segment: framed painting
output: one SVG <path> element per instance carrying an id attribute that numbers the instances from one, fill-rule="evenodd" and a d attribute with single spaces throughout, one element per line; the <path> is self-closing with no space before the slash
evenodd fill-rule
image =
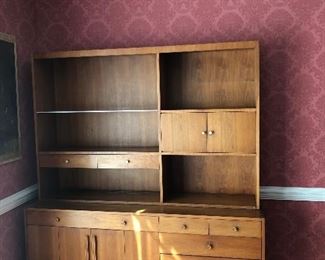
<path id="1" fill-rule="evenodd" d="M 6 34 L 0 33 L 0 164 L 7 163 L 21 158 L 21 154 L 19 112 L 18 92 L 17 71 L 16 48 L 16 43 L 14 37 Z"/>

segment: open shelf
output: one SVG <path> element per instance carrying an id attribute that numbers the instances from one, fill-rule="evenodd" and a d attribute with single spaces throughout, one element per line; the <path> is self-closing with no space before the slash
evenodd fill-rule
<path id="1" fill-rule="evenodd" d="M 180 205 L 185 204 L 197 206 L 210 206 L 228 208 L 226 207 L 237 208 L 256 208 L 255 195 L 239 194 L 218 194 L 196 193 L 180 193 L 178 194 L 174 194 L 170 199 L 166 200 L 166 203 L 171 204 Z"/>
<path id="2" fill-rule="evenodd" d="M 135 110 L 125 109 L 123 110 L 69 110 L 65 111 L 61 110 L 56 110 L 42 111 L 38 111 L 35 113 L 40 114 L 73 114 L 92 113 L 139 113 L 154 112 L 158 112 L 158 110 L 157 109 Z"/>
<path id="3" fill-rule="evenodd" d="M 157 76 L 156 55 L 145 55 L 94 57 L 54 59 L 34 60 L 34 75 L 36 99 L 36 111 L 49 111 L 102 110 L 145 110 L 158 109 L 157 80 Z"/>
<path id="4" fill-rule="evenodd" d="M 58 199 L 74 201 L 94 201 L 108 203 L 138 203 L 147 204 L 145 203 L 151 204 L 160 203 L 160 192 L 144 192 L 139 191 L 135 192 L 121 191 L 107 191 L 85 190 L 81 190 L 79 191 L 62 191 L 54 198 Z"/>
<path id="5" fill-rule="evenodd" d="M 256 195 L 256 157 L 228 156 L 170 156 L 163 156 L 164 201 L 167 203 L 191 204 L 196 205 L 214 205 L 220 207 L 224 206 L 227 207 L 231 206 L 249 208 L 256 207 L 255 195 Z"/>
<path id="6" fill-rule="evenodd" d="M 128 151 L 129 147 L 147 148 L 148 147 L 158 147 L 158 116 L 156 112 L 150 113 L 102 113 L 96 114 L 92 113 L 88 114 L 40 114 L 37 119 L 37 132 L 38 146 L 40 151 L 81 150 L 115 150 L 117 146 L 121 150 Z"/>
<path id="7" fill-rule="evenodd" d="M 178 53 L 168 53 L 160 55 L 160 63 L 161 73 L 160 77 L 162 101 L 161 106 L 163 110 L 176 109 L 199 109 L 222 108 L 256 108 L 256 93 L 258 84 L 258 80 L 256 72 L 256 56 L 254 49 L 237 49 L 235 50 L 209 51 Z"/>
<path id="8" fill-rule="evenodd" d="M 125 202 L 139 202 L 143 201 L 152 202 L 160 202 L 159 173 L 159 169 L 89 169 L 67 168 L 40 168 L 40 174 L 42 187 L 41 192 L 42 199 L 90 200 Z"/>
<path id="9" fill-rule="evenodd" d="M 39 154 L 47 155 L 56 154 L 110 154 L 158 154 L 159 150 L 159 149 L 158 145 L 154 147 L 89 147 L 85 148 L 79 147 L 75 147 L 62 148 L 55 150 L 47 150 L 39 151 Z"/>

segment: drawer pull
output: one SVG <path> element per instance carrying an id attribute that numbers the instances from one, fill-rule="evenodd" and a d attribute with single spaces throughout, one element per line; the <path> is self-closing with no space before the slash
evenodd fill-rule
<path id="1" fill-rule="evenodd" d="M 232 228 L 234 232 L 239 232 L 240 231 L 240 227 L 239 226 L 235 226 Z"/>
<path id="2" fill-rule="evenodd" d="M 67 164 L 71 163 L 70 162 L 70 160 L 66 159 L 65 162 Z"/>
<path id="3" fill-rule="evenodd" d="M 214 130 L 210 130 L 208 133 L 209 137 L 210 136 L 214 135 L 215 131 Z"/>
<path id="4" fill-rule="evenodd" d="M 212 242 L 208 242 L 207 245 L 207 249 L 212 250 L 213 248 L 214 247 Z"/>
<path id="5" fill-rule="evenodd" d="M 56 222 L 60 222 L 60 218 L 58 217 L 55 218 Z"/>
<path id="6" fill-rule="evenodd" d="M 207 131 L 202 131 L 201 133 L 202 135 L 206 135 L 207 133 Z"/>
<path id="7" fill-rule="evenodd" d="M 183 230 L 187 230 L 188 228 L 189 227 L 185 224 L 183 224 L 182 227 Z"/>
<path id="8" fill-rule="evenodd" d="M 125 220 L 123 220 L 122 223 L 122 225 L 127 226 L 128 222 Z"/>
<path id="9" fill-rule="evenodd" d="M 127 164 L 131 163 L 131 162 L 128 158 L 126 161 Z"/>

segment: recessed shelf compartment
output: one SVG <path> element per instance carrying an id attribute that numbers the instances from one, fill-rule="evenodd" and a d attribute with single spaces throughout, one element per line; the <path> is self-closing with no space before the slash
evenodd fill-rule
<path id="1" fill-rule="evenodd" d="M 154 112 L 150 113 L 111 113 L 105 114 L 101 113 L 97 114 L 92 113 L 88 114 L 42 114 L 38 115 L 37 120 L 38 146 L 40 151 L 55 151 L 66 150 L 70 151 L 101 150 L 115 150 L 115 147 L 119 147 L 120 150 L 128 151 L 128 147 L 138 147 L 145 150 L 148 147 L 158 147 L 158 114 Z"/>
<path id="2" fill-rule="evenodd" d="M 157 88 L 157 78 L 156 55 L 128 55 L 123 56 L 93 57 L 34 60 L 34 74 L 36 101 L 36 111 L 51 111 L 114 110 L 147 110 L 158 109 Z"/>
<path id="3" fill-rule="evenodd" d="M 125 109 L 123 110 L 65 110 L 67 111 L 61 110 L 56 110 L 42 111 L 38 111 L 35 113 L 40 114 L 73 114 L 92 113 L 137 113 L 154 112 L 158 112 L 158 110 L 157 109 L 137 110 Z"/>
<path id="4" fill-rule="evenodd" d="M 255 194 L 256 196 L 256 157 L 228 156 L 170 156 L 163 156 L 164 201 L 168 203 L 217 206 L 226 207 L 251 208 L 256 207 Z"/>
<path id="5" fill-rule="evenodd" d="M 42 183 L 41 183 L 44 188 L 41 195 L 43 199 L 56 199 L 69 200 L 92 201 L 125 202 L 152 202 L 159 203 L 160 199 L 159 184 L 159 170 L 153 169 L 82 169 L 72 168 L 68 169 L 64 168 L 41 168 L 40 172 Z"/>
<path id="6" fill-rule="evenodd" d="M 193 109 L 228 108 L 256 108 L 256 87 L 258 83 L 256 76 L 256 53 L 254 49 L 237 49 L 235 50 L 226 50 L 174 53 L 160 54 L 160 65 L 161 73 L 160 77 L 161 83 L 161 95 L 162 97 L 161 106 L 163 110 L 176 109 Z"/>

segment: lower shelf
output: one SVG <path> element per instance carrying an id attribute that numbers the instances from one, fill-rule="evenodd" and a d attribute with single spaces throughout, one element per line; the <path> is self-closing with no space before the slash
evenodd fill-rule
<path id="1" fill-rule="evenodd" d="M 173 194 L 170 198 L 165 201 L 168 204 L 182 205 L 183 204 L 189 204 L 197 206 L 203 206 L 222 207 L 227 208 L 225 207 L 240 208 L 249 208 L 253 209 L 256 208 L 256 203 L 254 195 L 239 194 L 237 195 L 223 194 L 218 194 L 196 193 L 182 193 L 178 194 Z"/>
<path id="2" fill-rule="evenodd" d="M 142 203 L 146 204 L 147 203 L 151 204 L 160 202 L 160 192 L 132 191 L 117 191 L 83 190 L 78 190 L 76 191 L 63 191 L 56 195 L 55 199 L 67 200 L 84 201 L 95 201 L 115 203 Z"/>
<path id="3" fill-rule="evenodd" d="M 55 199 L 69 201 L 92 202 L 115 203 L 122 203 L 135 204 L 139 203 L 144 204 L 161 205 L 160 200 L 160 193 L 152 191 L 116 191 L 76 190 L 74 191 L 70 190 L 68 191 L 62 191 L 52 198 L 50 199 Z M 184 193 L 180 194 L 175 194 L 171 197 L 166 199 L 163 204 L 166 205 L 184 206 L 201 207 L 227 208 L 250 209 L 256 209 L 255 196 L 242 194 L 238 195 L 220 194 L 192 193 Z"/>

